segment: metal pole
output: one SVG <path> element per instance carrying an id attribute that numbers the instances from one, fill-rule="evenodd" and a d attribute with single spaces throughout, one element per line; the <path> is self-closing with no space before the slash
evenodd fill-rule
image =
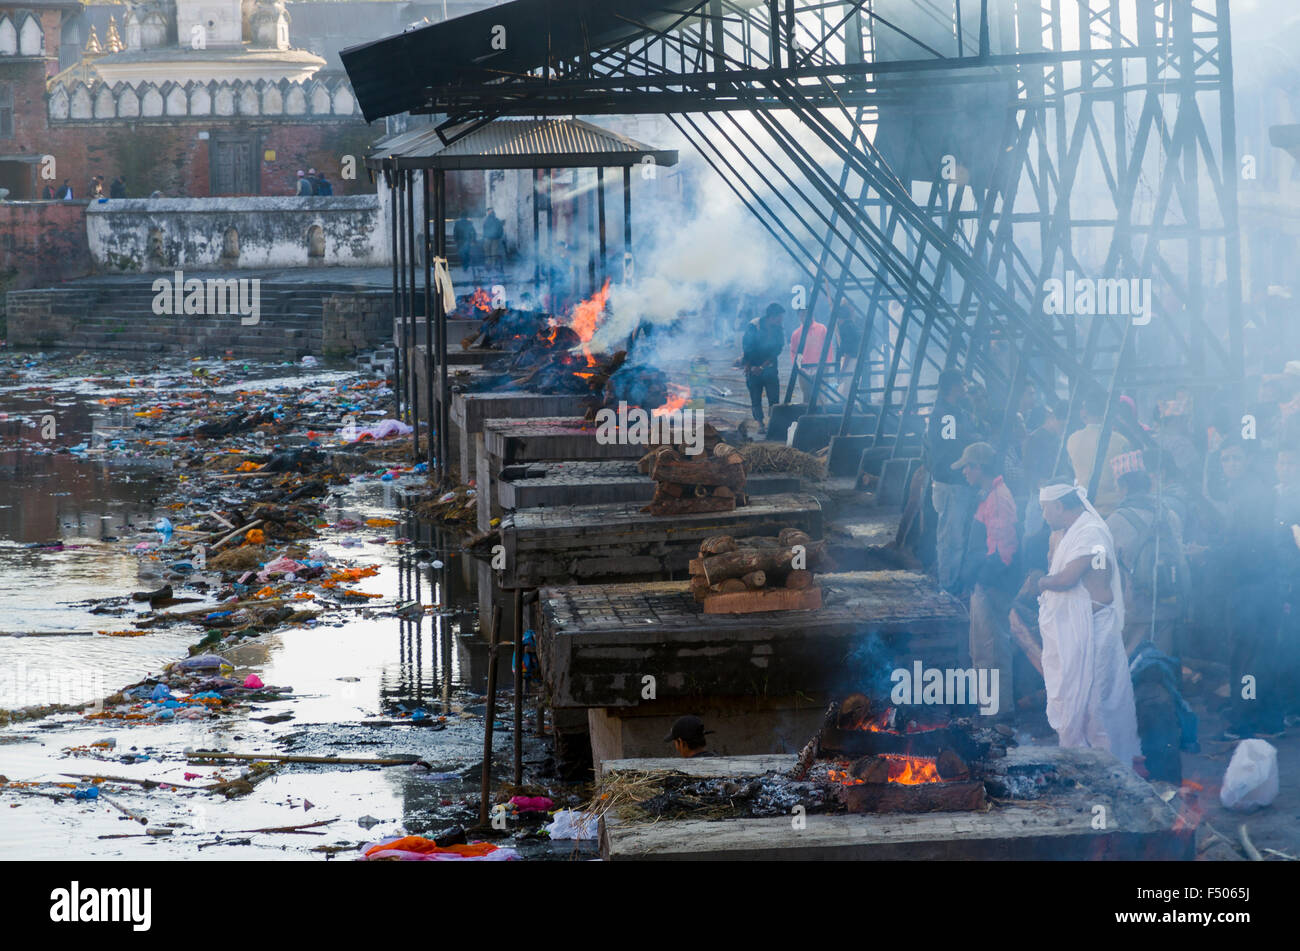
<path id="1" fill-rule="evenodd" d="M 398 267 L 398 224 L 397 217 L 399 205 L 396 194 L 394 178 L 391 169 L 386 166 L 383 170 L 389 189 L 390 235 L 390 247 L 392 258 L 392 305 L 394 356 L 393 387 L 395 417 L 401 418 L 402 374 L 400 336 L 398 321 L 399 310 L 398 291 L 399 286 Z"/>
<path id="2" fill-rule="evenodd" d="M 594 212 L 595 196 L 587 192 L 583 199 L 585 209 L 587 229 L 588 274 L 589 280 L 589 296 L 594 295 L 597 289 L 596 276 L 597 271 L 596 262 L 596 242 Z"/>
<path id="3" fill-rule="evenodd" d="M 534 296 L 540 292 L 540 275 L 541 261 L 539 192 L 538 181 L 541 174 L 541 169 L 532 169 L 532 178 L 533 240 L 534 276 L 533 274 Z"/>
<path id="4" fill-rule="evenodd" d="M 413 375 L 409 352 L 407 299 L 405 287 L 406 283 L 406 249 L 405 232 L 406 224 L 403 211 L 403 191 L 404 173 L 399 170 L 395 172 L 397 186 L 396 203 L 398 217 L 397 244 L 398 268 L 398 280 L 397 293 L 402 361 L 404 371 L 399 399 L 399 419 L 409 418 L 409 378 Z"/>
<path id="5" fill-rule="evenodd" d="M 523 707 L 524 703 L 523 648 L 523 590 L 517 587 L 514 592 L 514 638 L 512 646 L 512 652 L 514 671 L 514 732 L 513 736 L 514 754 L 514 785 L 521 786 L 523 779 Z"/>
<path id="6" fill-rule="evenodd" d="M 442 474 L 445 480 L 450 452 L 449 407 L 450 403 L 447 358 L 447 317 L 440 293 L 434 296 L 438 325 L 438 358 L 440 399 L 438 421 L 440 462 Z M 440 169 L 435 173 L 435 245 L 437 249 L 437 256 L 445 259 L 447 255 L 446 230 L 446 172 Z"/>
<path id="7" fill-rule="evenodd" d="M 413 170 L 406 170 L 405 175 L 405 182 L 407 209 L 407 255 L 409 263 L 408 275 L 411 327 L 411 366 L 415 367 L 418 348 L 418 340 L 416 318 L 416 299 L 417 261 L 415 253 L 414 174 Z M 419 461 L 419 432 L 420 418 L 418 373 L 412 372 L 409 376 L 411 393 L 412 455 L 413 461 Z M 431 418 L 433 408 L 429 406 L 428 410 Z M 426 340 L 426 354 L 430 342 Z"/>
<path id="8" fill-rule="evenodd" d="M 493 726 L 495 714 L 498 665 L 499 628 L 501 611 L 499 604 L 493 607 L 489 648 L 483 761 L 481 775 L 480 816 L 480 826 L 487 827 L 490 823 L 489 808 L 490 804 Z"/>
<path id="9" fill-rule="evenodd" d="M 623 172 L 624 239 L 625 263 L 626 256 L 631 254 L 632 229 L 631 218 L 631 167 L 624 167 Z"/>
<path id="10" fill-rule="evenodd" d="M 546 169 L 547 211 L 547 225 L 548 247 L 546 277 L 548 293 L 548 303 L 547 310 L 553 313 L 555 310 L 554 291 L 555 257 L 554 208 L 554 173 L 552 169 Z"/>
<path id="11" fill-rule="evenodd" d="M 608 277 L 605 194 L 604 167 L 597 167 L 598 232 L 599 242 L 599 266 L 602 287 L 604 282 Z"/>
<path id="12" fill-rule="evenodd" d="M 428 410 L 429 428 L 426 441 L 428 472 L 433 475 L 436 466 L 442 466 L 443 457 L 435 453 L 434 400 L 435 323 L 433 315 L 432 260 L 434 256 L 430 230 L 430 185 L 428 168 L 421 171 L 423 205 L 424 286 L 425 333 L 426 339 L 426 384 L 425 391 Z M 441 350 L 441 319 L 437 327 L 438 352 Z M 435 437 L 441 440 L 441 426 Z M 442 475 L 439 471 L 439 483 Z"/>

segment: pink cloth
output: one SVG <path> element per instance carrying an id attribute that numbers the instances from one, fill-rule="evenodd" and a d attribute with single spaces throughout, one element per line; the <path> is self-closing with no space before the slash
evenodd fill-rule
<path id="1" fill-rule="evenodd" d="M 977 508 L 975 519 L 986 525 L 987 555 L 997 553 L 1005 565 L 1010 564 L 1016 552 L 1018 543 L 1016 534 L 1017 512 L 1016 504 L 1002 477 L 998 476 L 994 480 L 990 492 Z"/>
<path id="2" fill-rule="evenodd" d="M 250 674 L 244 682 L 243 687 L 251 689 L 259 689 L 265 685 L 256 674 Z"/>
<path id="3" fill-rule="evenodd" d="M 519 812 L 549 812 L 554 806 L 554 802 L 548 797 L 534 797 L 514 796 L 510 801 Z"/>
<path id="4" fill-rule="evenodd" d="M 827 329 L 824 324 L 814 321 L 809 328 L 808 339 L 804 346 L 800 361 L 801 365 L 815 364 L 820 362 L 822 350 L 826 337 Z M 792 333 L 789 350 L 792 361 L 794 360 L 802 336 L 803 328 L 802 323 Z M 835 349 L 832 341 L 826 357 L 827 362 L 833 362 L 835 358 Z"/>

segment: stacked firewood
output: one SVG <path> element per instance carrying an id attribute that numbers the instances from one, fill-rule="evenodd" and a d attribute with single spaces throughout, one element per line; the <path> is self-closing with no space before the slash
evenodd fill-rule
<path id="1" fill-rule="evenodd" d="M 827 570 L 831 565 L 823 541 L 814 542 L 802 529 L 786 528 L 776 537 L 759 536 L 738 538 L 728 535 L 714 536 L 703 541 L 698 557 L 689 563 L 692 591 L 696 600 L 703 603 L 705 613 L 743 613 L 778 610 L 814 610 L 821 607 L 821 591 L 815 580 L 814 570 Z"/>
<path id="2" fill-rule="evenodd" d="M 735 448 L 722 441 L 714 428 L 706 423 L 703 443 L 704 452 L 688 455 L 683 446 L 662 446 L 651 450 L 639 461 L 639 470 L 650 475 L 656 483 L 655 496 L 641 511 L 656 515 L 668 515 L 732 511 L 739 505 L 748 504 L 745 492 L 746 470 L 743 458 Z"/>

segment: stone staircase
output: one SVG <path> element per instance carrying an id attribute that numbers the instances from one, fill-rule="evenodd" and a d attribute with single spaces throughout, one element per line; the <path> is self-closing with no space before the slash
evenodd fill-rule
<path id="1" fill-rule="evenodd" d="M 357 293 L 366 289 L 351 282 L 325 281 L 311 283 L 263 280 L 260 286 L 260 319 L 256 325 L 243 325 L 240 315 L 156 315 L 153 310 L 152 278 L 143 274 L 137 282 L 83 280 L 73 285 L 10 293 L 8 302 L 9 336 L 12 345 L 144 353 L 183 353 L 194 356 L 231 355 L 242 358 L 297 359 L 305 355 L 322 355 L 324 342 L 323 301 L 334 293 Z"/>

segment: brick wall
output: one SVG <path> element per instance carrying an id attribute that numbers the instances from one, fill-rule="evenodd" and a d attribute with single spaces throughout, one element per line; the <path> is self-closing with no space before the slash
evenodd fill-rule
<path id="1" fill-rule="evenodd" d="M 0 279 L 10 274 L 13 288 L 24 288 L 53 283 L 90 273 L 92 268 L 85 222 L 85 202 L 68 202 L 0 203 Z"/>

